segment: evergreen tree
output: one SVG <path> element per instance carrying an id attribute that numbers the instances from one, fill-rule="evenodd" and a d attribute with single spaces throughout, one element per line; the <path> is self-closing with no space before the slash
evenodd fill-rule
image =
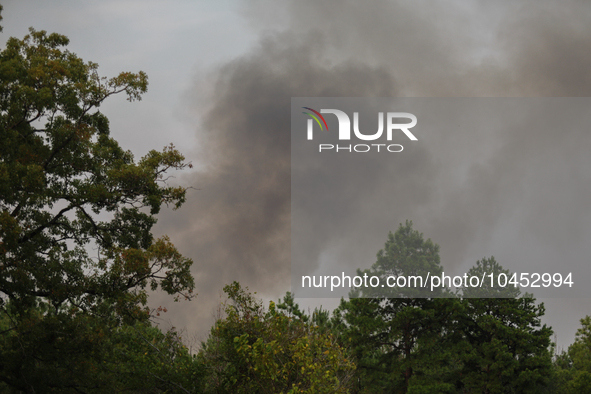
<path id="1" fill-rule="evenodd" d="M 548 385 L 551 366 L 550 338 L 552 334 L 552 329 L 540 323 L 545 311 L 543 304 L 537 304 L 530 294 L 520 297 L 520 289 L 513 287 L 485 287 L 485 291 L 489 298 L 464 298 L 462 302 L 464 307 L 459 326 L 467 344 L 462 357 L 462 378 L 459 385 L 465 393 L 533 393 Z M 482 259 L 468 272 L 468 276 L 481 276 L 483 272 L 498 274 L 505 273 L 510 279 L 511 273 L 498 264 L 492 256 L 490 259 Z M 467 295 L 483 295 L 478 291 L 463 289 Z"/>
<path id="2" fill-rule="evenodd" d="M 350 343 L 356 355 L 360 372 L 360 391 L 371 393 L 404 393 L 428 391 L 444 393 L 453 391 L 453 363 L 452 350 L 454 346 L 454 317 L 460 306 L 455 298 L 415 298 L 427 294 L 424 289 L 402 287 L 375 290 L 369 286 L 352 290 L 349 301 L 342 300 L 335 319 L 340 322 L 344 343 Z M 412 228 L 412 222 L 406 221 L 394 234 L 390 233 L 384 248 L 378 252 L 376 262 L 370 270 L 358 271 L 358 275 L 378 276 L 384 284 L 388 276 L 418 276 L 424 279 L 429 275 L 440 275 L 442 270 L 439 257 L 439 247 L 430 240 L 424 240 L 422 234 Z M 440 288 L 434 292 L 439 296 L 445 296 L 445 290 Z"/>
<path id="3" fill-rule="evenodd" d="M 538 305 L 530 295 L 521 296 L 518 288 L 487 286 L 478 289 L 464 288 L 457 295 L 464 298 L 456 298 L 444 287 L 431 294 L 444 298 L 416 298 L 424 293 L 424 289 L 396 288 L 378 292 L 370 286 L 352 290 L 349 301 L 342 300 L 335 317 L 335 326 L 340 330 L 342 342 L 351 344 L 357 358 L 360 391 L 371 393 L 523 393 L 539 391 L 548 385 L 551 368 L 550 337 L 553 331 L 539 322 L 545 311 L 543 304 Z M 439 263 L 438 246 L 412 228 L 412 223 L 407 221 L 394 234 L 390 233 L 384 249 L 378 253 L 376 262 L 371 269 L 357 273 L 380 276 L 382 284 L 388 275 L 420 276 L 441 275 L 442 269 Z M 483 273 L 505 274 L 511 277 L 510 273 L 491 258 L 480 260 L 468 273 L 468 277 L 475 276 L 482 277 Z"/>
<path id="4" fill-rule="evenodd" d="M 587 316 L 580 320 L 582 326 L 577 331 L 574 343 L 568 348 L 568 356 L 572 361 L 571 380 L 565 385 L 569 393 L 591 393 L 591 317 Z"/>

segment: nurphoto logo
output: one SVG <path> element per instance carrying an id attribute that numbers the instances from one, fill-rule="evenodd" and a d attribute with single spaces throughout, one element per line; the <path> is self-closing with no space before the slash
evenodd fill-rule
<path id="1" fill-rule="evenodd" d="M 328 131 L 328 126 L 323 114 L 332 114 L 337 117 L 338 125 L 338 139 L 341 141 L 351 140 L 351 122 L 349 116 L 343 111 L 336 109 L 321 109 L 317 111 L 309 107 L 301 107 L 311 112 L 302 112 L 311 117 L 307 121 L 307 140 L 314 140 L 314 121 L 322 131 Z M 386 137 L 387 141 L 392 141 L 394 131 L 401 131 L 412 141 L 417 141 L 417 137 L 409 130 L 418 124 L 416 116 L 410 113 L 402 112 L 388 112 L 386 115 Z M 395 152 L 402 152 L 403 146 L 399 144 L 386 144 L 374 143 L 372 144 L 339 145 L 329 144 L 319 144 L 319 152 L 328 151 L 340 152 L 338 151 L 358 152 L 362 153 L 374 150 L 378 152 L 382 151 Z M 384 129 L 384 112 L 378 112 L 378 131 L 372 134 L 364 134 L 359 129 L 359 112 L 353 112 L 353 132 L 356 138 L 363 141 L 374 141 L 378 139 L 383 135 Z M 394 121 L 400 119 L 409 119 L 411 122 L 403 123 L 397 123 Z"/>

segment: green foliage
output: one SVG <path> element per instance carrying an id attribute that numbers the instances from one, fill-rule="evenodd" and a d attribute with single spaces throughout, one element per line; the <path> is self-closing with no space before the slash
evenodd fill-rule
<path id="1" fill-rule="evenodd" d="M 465 392 L 481 392 L 496 393 L 517 392 L 521 393 L 536 392 L 549 383 L 548 377 L 551 370 L 550 338 L 552 330 L 539 322 L 545 311 L 543 304 L 536 305 L 535 300 L 529 295 L 519 298 L 520 290 L 514 287 L 501 288 L 484 286 L 482 292 L 470 293 L 471 289 L 462 290 L 469 296 L 486 294 L 489 298 L 464 298 L 462 302 L 464 309 L 459 321 L 459 326 L 465 338 L 466 346 L 462 356 L 462 377 L 461 386 Z M 511 273 L 506 270 L 492 258 L 479 260 L 474 267 L 468 271 L 468 276 L 480 276 L 485 272 L 504 273 L 511 277 Z"/>
<path id="2" fill-rule="evenodd" d="M 0 319 L 4 328 L 0 331 L 0 380 L 22 391 L 76 390 L 83 376 L 88 379 L 87 389 L 103 386 L 102 381 L 108 380 L 106 367 L 100 369 L 94 360 L 104 360 L 108 366 L 110 348 L 105 341 L 121 337 L 125 328 L 148 319 L 147 288 L 163 290 L 179 299 L 192 297 L 194 283 L 190 272 L 191 260 L 181 255 L 167 237 L 154 239 L 151 230 L 163 203 L 177 209 L 185 200 L 186 189 L 168 185 L 165 177 L 166 171 L 191 167 L 172 145 L 160 152 L 152 151 L 136 163 L 131 152 L 123 150 L 109 134 L 109 121 L 98 109 L 107 98 L 118 93 L 125 93 L 129 101 L 140 100 L 148 85 L 146 74 L 125 72 L 111 79 L 99 77 L 97 64 L 84 61 L 65 49 L 68 39 L 64 36 L 31 29 L 22 41 L 11 37 L 0 54 L 0 208 Z M 106 373 L 91 373 L 95 367 Z"/>
<path id="3" fill-rule="evenodd" d="M 549 382 L 546 388 L 539 391 L 542 393 L 555 394 L 565 394 L 569 392 L 567 387 L 570 380 L 572 380 L 572 361 L 567 352 L 563 351 L 559 353 L 554 354 L 551 371 L 549 377 Z M 551 348 L 553 354 L 556 350 L 556 346 L 554 343 Z"/>
<path id="4" fill-rule="evenodd" d="M 387 277 L 396 277 L 401 276 L 414 278 L 406 287 L 364 287 L 355 289 L 351 292 L 350 297 L 362 297 L 367 298 L 371 297 L 384 298 L 409 298 L 443 296 L 446 291 L 442 288 L 435 288 L 433 292 L 427 287 L 421 287 L 420 283 L 425 284 L 428 276 L 439 276 L 442 272 L 439 255 L 439 246 L 429 239 L 425 240 L 422 234 L 412 228 L 412 221 L 407 220 L 405 224 L 401 224 L 395 233 L 389 232 L 384 248 L 377 253 L 377 260 L 369 270 L 357 271 L 358 276 L 368 275 L 380 277 L 380 282 L 385 283 Z M 411 283 L 419 283 L 417 286 L 410 286 Z"/>
<path id="5" fill-rule="evenodd" d="M 115 376 L 116 384 L 110 387 L 114 391 L 127 392 L 158 393 L 199 393 L 204 371 L 203 366 L 197 363 L 175 331 L 163 333 L 156 327 L 142 323 L 133 324 L 118 328 L 107 345 L 112 355 L 111 359 L 105 361 L 104 370 L 111 376 Z"/>
<path id="6" fill-rule="evenodd" d="M 78 309 L 100 313 L 105 300 L 122 314 L 138 317 L 136 305 L 145 303 L 145 286 L 160 287 L 167 292 L 188 295 L 194 285 L 188 269 L 192 262 L 180 255 L 166 237 L 155 241 L 150 232 L 162 203 L 179 207 L 185 199 L 185 188 L 166 186 L 162 176 L 167 170 L 187 167 L 181 154 L 171 146 L 162 152 L 152 151 L 136 164 L 130 151 L 124 151 L 109 135 L 108 119 L 96 109 L 108 96 L 124 91 L 130 100 L 139 99 L 148 87 L 145 73 L 123 73 L 112 79 L 99 78 L 96 64 L 85 62 L 63 48 L 69 42 L 66 37 L 32 30 L 23 40 L 10 38 L 0 56 L 0 161 L 0 292 L 17 307 L 25 310 L 40 296 L 56 308 L 65 304 Z"/>
<path id="7" fill-rule="evenodd" d="M 569 348 L 567 353 L 562 355 L 560 359 L 555 360 L 555 376 L 559 379 L 559 383 L 555 392 L 559 392 L 568 394 L 575 393 L 591 393 L 591 317 L 587 316 L 581 320 L 581 327 L 577 331 L 574 343 Z"/>
<path id="8" fill-rule="evenodd" d="M 443 289 L 437 295 L 448 298 L 414 298 L 422 293 L 413 289 L 394 289 L 387 295 L 398 298 L 378 297 L 372 289 L 364 287 L 352 290 L 351 297 L 371 297 L 342 300 L 334 321 L 342 336 L 342 341 L 351 345 L 357 359 L 359 375 L 359 392 L 375 393 L 524 393 L 538 391 L 549 383 L 551 368 L 550 339 L 551 329 L 539 323 L 544 311 L 543 305 L 537 305 L 531 297 L 516 298 L 520 289 L 485 289 L 490 297 L 512 297 L 508 298 L 457 298 Z M 364 273 L 380 276 L 383 282 L 385 275 L 440 275 L 442 270 L 439 264 L 438 246 L 412 229 L 412 222 L 407 222 L 394 233 L 390 233 L 384 249 L 378 253 L 376 263 Z M 481 276 L 482 272 L 510 273 L 491 258 L 479 261 L 467 274 Z M 467 296 L 479 296 L 468 289 L 463 289 Z"/>
<path id="9" fill-rule="evenodd" d="M 231 302 L 225 304 L 225 318 L 217 321 L 199 355 L 201 362 L 207 366 L 208 375 L 206 383 L 206 393 L 346 393 L 350 384 L 350 378 L 355 367 L 344 348 L 338 344 L 333 335 L 310 323 L 309 317 L 301 313 L 291 294 L 287 295 L 280 310 L 272 301 L 266 311 L 263 304 L 235 281 L 224 289 Z M 286 309 L 294 313 L 285 313 Z"/>
<path id="10" fill-rule="evenodd" d="M 505 269 L 492 257 L 488 259 L 484 258 L 477 261 L 475 265 L 468 271 L 467 276 L 472 277 L 485 278 L 483 283 L 478 287 L 465 287 L 461 289 L 461 296 L 464 298 L 515 298 L 520 296 L 521 293 L 520 288 L 508 283 L 503 287 L 499 286 L 497 278 L 503 273 L 508 282 L 513 274 L 507 269 Z M 494 280 L 491 287 L 489 275 L 493 274 Z"/>
<path id="11" fill-rule="evenodd" d="M 29 314 L 26 321 L 18 321 L 19 316 L 0 311 L 0 347 L 4 356 L 0 360 L 0 368 L 3 372 L 0 387 L 0 392 L 18 392 L 105 393 L 128 392 L 157 393 L 167 392 L 174 393 L 198 392 L 197 384 L 201 381 L 202 370 L 173 331 L 165 333 L 147 323 L 137 322 L 133 325 L 113 326 L 106 320 L 85 314 L 70 316 L 48 313 L 46 306 L 40 305 Z"/>
<path id="12" fill-rule="evenodd" d="M 587 316 L 580 320 L 581 326 L 577 331 L 574 343 L 570 346 L 568 351 L 573 363 L 574 368 L 578 370 L 583 370 L 591 372 L 591 316 Z"/>
<path id="13" fill-rule="evenodd" d="M 516 299 L 465 299 L 466 314 L 463 326 L 463 332 L 466 338 L 467 348 L 462 357 L 462 386 L 467 393 L 476 390 L 492 393 L 516 392 L 523 393 L 536 392 L 549 383 L 548 378 L 551 369 L 550 338 L 552 330 L 545 326 L 540 327 L 540 318 L 544 312 L 543 305 L 536 305 L 532 298 L 518 298 Z"/>
<path id="14" fill-rule="evenodd" d="M 308 323 L 314 326 L 319 330 L 323 332 L 329 332 L 333 327 L 329 311 L 322 308 L 315 308 L 310 316 L 299 309 L 299 305 L 295 303 L 294 295 L 290 292 L 287 292 L 283 299 L 284 300 L 279 300 L 280 303 L 276 305 L 276 308 L 285 312 L 288 316 L 292 316 L 305 323 Z"/>
<path id="15" fill-rule="evenodd" d="M 109 80 L 98 77 L 96 64 L 85 62 L 62 48 L 69 42 L 66 37 L 32 30 L 24 40 L 10 38 L 0 57 L 0 135 L 2 142 L 0 168 L 0 292 L 25 309 L 38 297 L 43 297 L 56 307 L 66 302 L 85 310 L 97 310 L 105 298 L 116 304 L 121 311 L 137 316 L 135 305 L 145 303 L 145 292 L 141 290 L 149 283 L 154 288 L 160 286 L 171 294 L 191 291 L 193 283 L 189 273 L 190 260 L 181 256 L 166 237 L 154 242 L 150 230 L 163 203 L 179 206 L 185 199 L 185 188 L 165 186 L 161 178 L 168 169 L 186 167 L 182 155 L 171 146 L 160 152 L 152 151 L 136 164 L 130 152 L 122 150 L 114 139 L 110 138 L 107 118 L 96 109 L 108 96 L 125 91 L 129 100 L 138 99 L 147 88 L 146 74 L 123 73 Z M 96 249 L 95 256 L 88 255 L 91 249 Z"/>
<path id="16" fill-rule="evenodd" d="M 425 392 L 449 392 L 453 387 L 449 366 L 452 362 L 454 316 L 459 307 L 458 301 L 452 298 L 431 299 L 414 297 L 421 294 L 422 290 L 403 288 L 393 288 L 387 297 L 376 297 L 373 290 L 369 287 L 352 290 L 350 301 L 342 300 L 336 319 L 340 325 L 345 343 L 350 343 L 354 350 L 360 371 L 359 389 L 364 392 Z M 408 221 L 393 234 L 389 234 L 384 249 L 378 252 L 376 262 L 366 274 L 380 276 L 383 281 L 387 275 L 412 275 L 426 277 L 428 271 L 433 275 L 442 273 L 438 253 L 439 247 L 430 240 L 424 240 L 422 234 L 412 228 L 412 222 Z"/>

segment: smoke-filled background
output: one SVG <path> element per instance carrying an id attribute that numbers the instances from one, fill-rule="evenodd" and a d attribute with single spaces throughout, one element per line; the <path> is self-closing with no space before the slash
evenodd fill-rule
<path id="1" fill-rule="evenodd" d="M 376 260 L 376 251 L 383 247 L 386 234 L 407 217 L 413 218 L 416 227 L 437 240 L 442 239 L 442 265 L 446 276 L 463 275 L 474 265 L 477 259 L 494 254 L 504 267 L 517 274 L 528 273 L 532 278 L 532 287 L 521 288 L 537 297 L 591 297 L 588 285 L 591 281 L 590 246 L 584 239 L 591 223 L 588 207 L 589 176 L 583 170 L 591 167 L 591 159 L 587 150 L 591 143 L 591 99 L 578 97 L 460 98 L 449 97 L 411 98 L 292 98 L 291 139 L 291 209 L 292 287 L 299 296 L 340 298 L 347 296 L 349 290 L 338 286 L 342 274 L 354 276 L 357 268 L 369 268 Z M 336 108 L 349 114 L 355 112 L 361 132 L 367 135 L 376 133 L 378 112 L 411 111 L 419 121 L 411 131 L 419 141 L 411 141 L 399 130 L 392 132 L 391 141 L 383 137 L 374 141 L 338 140 L 336 134 L 341 131 L 334 115 L 325 114 L 328 131 L 316 127 L 311 141 L 306 138 L 306 122 L 312 119 L 301 111 L 306 105 L 315 108 Z M 574 278 L 574 284 L 561 286 L 559 280 L 552 286 L 544 287 L 539 277 L 545 273 L 547 277 L 560 272 L 564 278 Z M 316 277 L 313 283 L 328 275 L 329 286 L 304 285 L 302 275 Z M 393 289 L 376 285 L 371 294 L 392 294 Z M 384 146 L 395 143 L 394 150 L 403 152 L 389 153 Z M 381 151 L 365 144 L 382 143 Z M 434 294 L 427 289 L 423 295 L 430 298 Z"/>
<path id="2" fill-rule="evenodd" d="M 199 295 L 194 302 L 173 304 L 172 300 L 155 293 L 150 302 L 168 307 L 167 322 L 204 339 L 223 286 L 237 280 L 262 296 L 276 299 L 290 288 L 290 97 L 355 97 L 590 96 L 591 87 L 591 4 L 586 1 L 371 1 L 218 1 L 205 4 L 188 1 L 107 1 L 94 4 L 63 0 L 49 3 L 29 1 L 5 1 L 3 38 L 24 36 L 28 26 L 69 35 L 72 41 L 70 49 L 85 59 L 100 63 L 102 74 L 111 76 L 121 71 L 146 71 L 150 78 L 150 89 L 143 102 L 126 105 L 121 97 L 101 109 L 110 117 L 113 136 L 139 156 L 172 141 L 196 166 L 195 172 L 175 175 L 178 183 L 194 187 L 180 211 L 162 213 L 156 231 L 168 234 L 181 251 L 195 261 L 193 270 Z M 456 163 L 441 163 L 427 157 L 412 173 L 411 182 L 417 184 L 416 206 L 410 206 L 390 230 L 406 219 L 414 220 L 416 228 L 441 246 L 442 261 L 471 261 L 493 254 L 502 265 L 505 246 L 519 247 L 511 240 L 523 240 L 522 253 L 555 253 L 557 265 L 562 254 L 587 244 L 591 236 L 591 218 L 587 207 L 591 189 L 591 159 L 585 154 L 591 142 L 586 133 L 537 137 L 534 128 L 521 134 L 501 133 L 465 141 L 473 145 L 473 158 Z M 591 313 L 587 300 L 545 300 L 547 311 L 545 322 L 554 327 L 561 347 L 573 341 L 579 318 Z M 317 247 L 329 254 L 335 240 L 325 239 Z M 387 233 L 374 242 L 381 248 Z M 328 300 L 314 301 L 333 306 Z"/>

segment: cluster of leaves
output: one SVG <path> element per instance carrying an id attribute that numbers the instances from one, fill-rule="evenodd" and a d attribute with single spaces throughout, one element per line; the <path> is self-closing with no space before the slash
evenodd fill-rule
<path id="1" fill-rule="evenodd" d="M 278 305 L 271 301 L 268 310 L 264 308 L 261 302 L 235 282 L 224 289 L 231 302 L 226 304 L 224 309 L 226 317 L 217 321 L 207 342 L 203 344 L 199 357 L 207 368 L 206 393 L 347 393 L 355 367 L 346 349 L 338 343 L 334 335 L 313 322 L 326 314 L 321 311 L 316 313 L 312 319 L 300 311 L 289 293 L 284 302 Z"/>

